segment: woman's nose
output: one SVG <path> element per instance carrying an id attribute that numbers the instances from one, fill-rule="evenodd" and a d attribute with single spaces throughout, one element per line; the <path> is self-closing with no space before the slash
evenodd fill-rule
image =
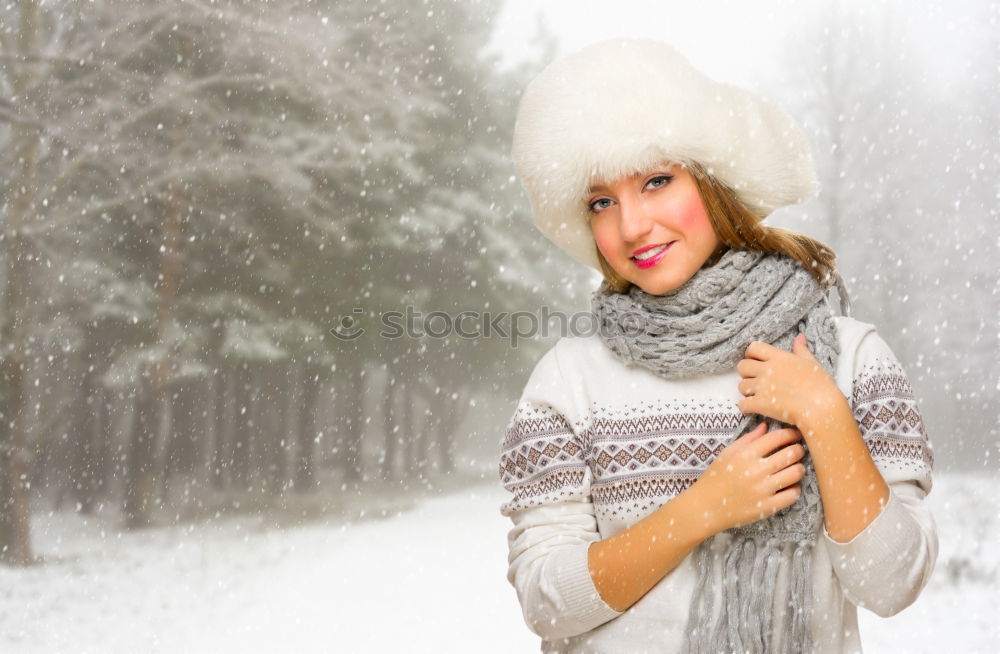
<path id="1" fill-rule="evenodd" d="M 654 221 L 650 214 L 651 208 L 636 199 L 630 199 L 622 198 L 620 202 L 621 233 L 623 241 L 633 243 L 642 240 L 643 236 L 650 231 Z"/>

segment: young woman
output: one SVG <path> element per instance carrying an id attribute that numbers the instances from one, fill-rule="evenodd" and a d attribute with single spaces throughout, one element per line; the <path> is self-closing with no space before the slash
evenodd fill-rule
<path id="1" fill-rule="evenodd" d="M 831 250 L 812 238 L 762 224 L 771 211 L 811 197 L 817 184 L 805 134 L 784 111 L 765 98 L 706 77 L 667 44 L 645 39 L 614 39 L 586 47 L 551 64 L 525 89 L 515 126 L 513 157 L 539 229 L 556 244 L 605 276 L 592 298 L 595 334 L 562 338 L 535 366 L 500 445 L 500 479 L 511 495 L 499 511 L 511 520 L 508 579 L 515 589 L 527 624 L 548 652 L 859 652 L 856 606 L 888 617 L 912 604 L 928 580 L 937 556 L 936 526 L 923 501 L 932 486 L 933 453 L 910 385 L 893 352 L 872 325 L 849 317 L 849 301 Z"/>

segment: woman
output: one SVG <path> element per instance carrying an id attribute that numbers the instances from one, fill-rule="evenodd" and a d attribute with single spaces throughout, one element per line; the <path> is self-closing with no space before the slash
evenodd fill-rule
<path id="1" fill-rule="evenodd" d="M 586 47 L 549 65 L 524 91 L 515 127 L 513 157 L 540 231 L 578 260 L 602 272 L 604 281 L 591 298 L 598 333 L 562 339 L 537 362 L 501 443 L 499 475 L 512 496 L 500 509 L 510 519 L 508 580 L 515 588 L 527 623 L 550 652 L 861 652 L 856 606 L 889 617 L 912 603 L 926 584 L 937 556 L 936 526 L 923 501 L 932 486 L 933 453 L 910 386 L 894 354 L 872 325 L 853 319 L 832 251 L 814 239 L 762 224 L 772 210 L 808 199 L 817 187 L 807 139 L 787 114 L 764 97 L 709 79 L 665 43 L 644 39 L 613 39 Z M 840 312 L 829 298 L 835 285 Z"/>

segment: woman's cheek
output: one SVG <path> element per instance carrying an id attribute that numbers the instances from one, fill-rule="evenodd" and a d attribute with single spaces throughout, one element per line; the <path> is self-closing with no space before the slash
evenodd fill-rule
<path id="1" fill-rule="evenodd" d="M 598 248 L 606 259 L 610 262 L 614 260 L 614 249 L 612 239 L 608 236 L 599 228 L 592 228 L 592 233 Z"/>
<path id="2" fill-rule="evenodd" d="M 684 230 L 690 232 L 704 232 L 713 230 L 711 223 L 702 203 L 696 187 L 692 185 L 690 190 L 681 201 L 677 214 L 679 218 L 680 227 Z"/>

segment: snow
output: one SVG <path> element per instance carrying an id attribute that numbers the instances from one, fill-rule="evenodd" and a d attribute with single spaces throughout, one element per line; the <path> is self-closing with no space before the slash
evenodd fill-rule
<path id="1" fill-rule="evenodd" d="M 258 517 L 227 518 L 204 524 L 181 525 L 136 532 L 121 532 L 112 521 L 66 512 L 36 515 L 33 526 L 36 550 L 47 562 L 29 569 L 0 568 L 0 652 L 367 652 L 538 652 L 538 639 L 525 628 L 513 589 L 506 581 L 506 534 L 509 522 L 497 512 L 505 491 L 487 475 L 481 485 L 415 502 L 412 506 L 387 504 L 341 523 L 331 521 L 274 529 Z M 941 550 L 934 577 L 916 604 L 889 620 L 861 610 L 860 621 L 866 652 L 1000 652 L 1000 630 L 994 617 L 1000 568 L 1000 506 L 990 476 L 937 476 L 929 499 L 939 527 Z"/>

